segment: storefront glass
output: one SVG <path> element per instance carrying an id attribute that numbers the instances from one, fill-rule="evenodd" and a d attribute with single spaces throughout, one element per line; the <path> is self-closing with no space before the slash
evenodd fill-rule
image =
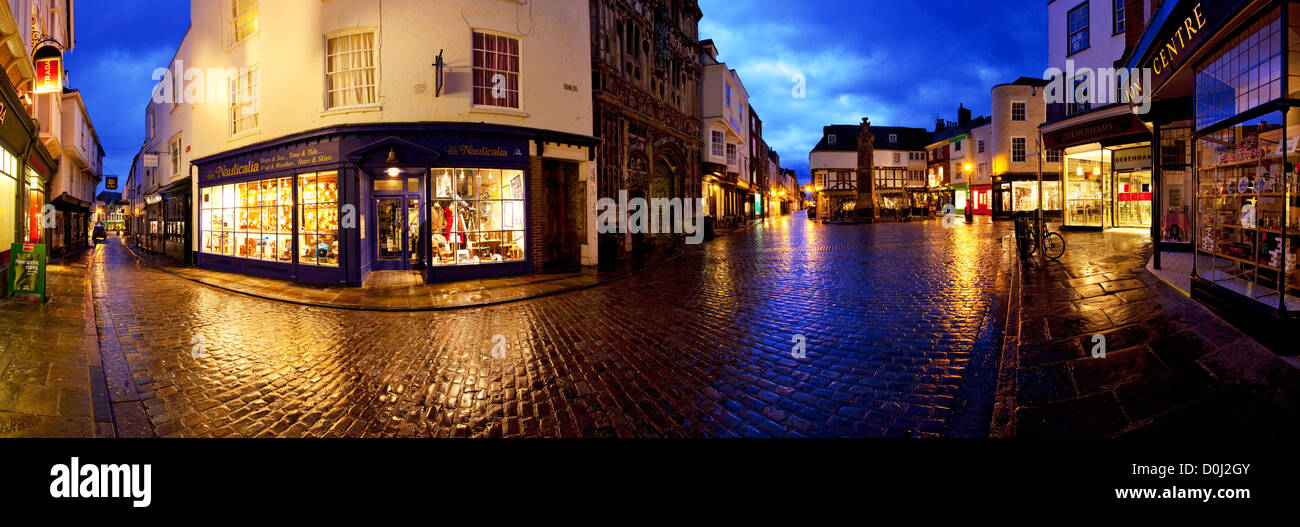
<path id="1" fill-rule="evenodd" d="M 1196 142 L 1197 187 L 1196 270 L 1200 278 L 1273 307 L 1284 298 L 1287 310 L 1300 310 L 1300 280 L 1295 279 L 1296 249 L 1300 242 L 1300 207 L 1296 206 L 1296 175 L 1284 166 L 1300 159 L 1295 143 L 1300 136 L 1300 110 L 1291 110 L 1284 130 L 1281 112 L 1272 113 L 1246 123 L 1213 131 Z"/>
<path id="2" fill-rule="evenodd" d="M 462 265 L 514 261 L 525 259 L 525 191 L 524 172 L 520 170 L 472 169 L 436 169 L 432 171 L 433 201 L 430 205 L 433 229 L 432 265 Z"/>
<path id="3" fill-rule="evenodd" d="M 1150 170 L 1115 173 L 1115 227 L 1147 227 L 1151 226 L 1152 202 L 1152 178 Z"/>
<path id="4" fill-rule="evenodd" d="M 298 196 L 299 212 L 298 239 L 299 249 L 298 260 L 300 264 L 337 267 L 339 260 L 338 225 L 339 204 L 338 199 L 338 175 L 334 172 L 315 174 L 298 175 Z"/>
<path id="5" fill-rule="evenodd" d="M 1272 13 L 1260 19 L 1234 39 L 1224 44 L 1220 51 L 1210 57 L 1196 72 L 1196 125 L 1200 130 L 1282 97 L 1283 51 L 1280 9 L 1275 9 Z"/>
<path id="6" fill-rule="evenodd" d="M 25 211 L 24 234 L 24 240 L 29 243 L 44 243 L 44 235 L 43 208 L 46 202 L 42 179 L 34 170 L 28 169 L 27 173 L 28 183 L 27 201 Z"/>
<path id="7" fill-rule="evenodd" d="M 15 199 L 17 195 L 18 183 L 17 175 L 18 171 L 17 158 L 6 149 L 0 147 L 0 252 L 8 251 L 14 241 L 14 228 L 16 217 Z"/>
<path id="8" fill-rule="evenodd" d="M 1161 197 L 1160 204 L 1163 209 L 1161 219 L 1161 241 L 1168 243 L 1191 243 L 1190 207 L 1193 197 L 1188 193 L 1192 187 L 1190 179 L 1191 169 L 1190 128 L 1171 128 L 1160 130 L 1160 160 Z"/>
<path id="9" fill-rule="evenodd" d="M 1110 192 L 1108 177 L 1111 169 L 1111 151 L 1098 149 L 1065 156 L 1063 160 L 1063 175 L 1066 189 L 1064 218 L 1066 225 L 1073 226 L 1104 228 L 1111 225 L 1109 201 L 1108 197 Z"/>
<path id="10" fill-rule="evenodd" d="M 293 177 L 271 179 L 203 188 L 200 194 L 200 251 L 209 254 L 278 262 L 294 262 L 294 192 Z M 299 246 L 298 262 L 305 265 L 337 266 L 339 258 L 338 239 L 338 201 L 337 172 L 298 175 L 298 224 Z M 167 231 L 183 231 L 183 221 L 168 221 Z M 183 235 L 183 232 L 168 232 L 167 235 Z"/>
<path id="11" fill-rule="evenodd" d="M 1035 181 L 1014 181 L 1012 185 L 1011 199 L 1012 211 L 1019 212 L 1031 212 L 1038 209 L 1038 193 L 1039 183 Z M 1061 196 L 1060 183 L 1056 181 L 1042 181 L 1043 193 L 1046 199 L 1043 204 L 1046 211 L 1060 210 Z"/>
<path id="12" fill-rule="evenodd" d="M 281 178 L 211 187 L 202 190 L 200 200 L 201 252 L 205 253 L 271 261 L 291 262 L 293 258 L 292 245 L 293 222 L 292 213 L 292 178 Z M 169 221 L 168 230 L 173 228 Z"/>

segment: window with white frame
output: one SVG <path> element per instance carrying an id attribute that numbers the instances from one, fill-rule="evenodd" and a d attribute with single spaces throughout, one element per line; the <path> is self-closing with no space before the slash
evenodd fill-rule
<path id="1" fill-rule="evenodd" d="M 901 157 L 901 153 L 894 153 L 893 156 L 893 163 L 898 164 L 902 162 Z"/>
<path id="2" fill-rule="evenodd" d="M 1011 121 L 1016 122 L 1023 122 L 1027 120 L 1027 104 L 1022 101 L 1016 101 L 1011 103 Z"/>
<path id="3" fill-rule="evenodd" d="M 733 143 L 726 143 L 726 154 L 727 162 L 728 166 L 735 166 L 737 162 L 737 145 Z"/>
<path id="4" fill-rule="evenodd" d="M 148 138 L 152 140 L 156 134 L 156 126 L 154 108 L 150 107 L 147 112 L 147 122 Z"/>
<path id="5" fill-rule="evenodd" d="M 889 141 L 892 145 L 892 143 L 896 143 L 898 142 L 898 138 L 897 134 L 889 134 Z"/>
<path id="6" fill-rule="evenodd" d="M 354 32 L 326 38 L 326 49 L 327 101 L 329 109 L 344 108 L 377 104 L 377 77 L 378 73 L 375 58 L 375 33 L 371 31 Z"/>
<path id="7" fill-rule="evenodd" d="M 836 135 L 830 133 L 827 137 L 828 144 L 832 145 L 836 144 Z"/>
<path id="8" fill-rule="evenodd" d="M 238 43 L 258 32 L 259 28 L 258 5 L 257 0 L 229 0 L 231 11 L 231 22 L 233 31 L 234 43 Z"/>
<path id="9" fill-rule="evenodd" d="M 182 134 L 178 134 L 170 140 L 169 149 L 172 165 L 172 176 L 175 177 L 181 174 Z"/>
<path id="10" fill-rule="evenodd" d="M 1083 3 L 1070 10 L 1067 15 L 1068 39 L 1068 55 L 1072 55 L 1089 48 L 1090 44 L 1089 28 L 1090 24 L 1089 18 L 1090 14 L 1088 1 Z"/>
<path id="11" fill-rule="evenodd" d="M 1059 163 L 1061 160 L 1063 152 L 1059 149 L 1048 149 L 1045 153 L 1046 163 Z"/>
<path id="12" fill-rule="evenodd" d="M 230 79 L 230 95 L 229 99 L 231 124 L 230 135 L 237 135 L 251 130 L 255 130 L 259 127 L 260 101 L 260 69 L 256 66 L 240 70 L 236 76 Z"/>
<path id="13" fill-rule="evenodd" d="M 520 43 L 518 39 L 506 36 L 479 32 L 474 32 L 473 37 L 473 85 L 473 105 L 486 106 L 520 109 Z"/>
<path id="14" fill-rule="evenodd" d="M 1026 161 L 1027 151 L 1027 139 L 1023 137 L 1013 137 L 1011 140 L 1011 161 L 1015 163 L 1023 163 Z"/>
<path id="15" fill-rule="evenodd" d="M 713 157 L 723 158 L 725 154 L 724 148 L 725 138 L 723 132 L 714 130 L 715 131 L 711 131 L 711 152 Z"/>

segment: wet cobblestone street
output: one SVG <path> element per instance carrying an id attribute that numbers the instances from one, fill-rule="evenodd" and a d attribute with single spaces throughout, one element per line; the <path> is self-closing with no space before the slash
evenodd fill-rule
<path id="1" fill-rule="evenodd" d="M 494 307 L 430 313 L 374 313 L 305 307 L 246 297 L 195 284 L 145 266 L 114 241 L 92 269 L 102 352 L 117 421 L 138 414 L 137 435 L 220 437 L 298 436 L 575 437 L 718 436 L 900 436 L 979 435 L 987 410 L 978 400 L 991 399 L 992 380 L 961 388 L 998 290 L 1006 225 L 989 223 L 945 229 L 936 222 L 858 226 L 816 225 L 797 214 L 706 244 L 681 259 L 624 280 L 593 289 Z M 792 357 L 794 334 L 807 338 L 807 359 Z M 495 334 L 505 337 L 505 358 L 493 358 Z M 208 356 L 192 357 L 200 334 Z"/>

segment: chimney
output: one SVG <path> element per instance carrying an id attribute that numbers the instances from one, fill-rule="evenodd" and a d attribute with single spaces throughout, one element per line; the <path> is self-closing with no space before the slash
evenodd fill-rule
<path id="1" fill-rule="evenodd" d="M 946 129 L 946 124 L 945 120 L 941 117 L 936 117 L 935 133 L 941 132 Z"/>
<path id="2" fill-rule="evenodd" d="M 972 120 L 972 114 L 971 110 L 964 108 L 964 104 L 960 104 L 958 112 L 958 123 L 960 127 L 964 128 L 968 128 Z"/>

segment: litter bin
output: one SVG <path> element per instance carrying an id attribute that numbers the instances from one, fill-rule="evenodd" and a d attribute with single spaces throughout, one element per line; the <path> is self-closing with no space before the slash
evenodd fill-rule
<path id="1" fill-rule="evenodd" d="M 706 216 L 704 219 L 704 241 L 711 241 L 715 239 L 716 219 L 714 216 Z"/>

